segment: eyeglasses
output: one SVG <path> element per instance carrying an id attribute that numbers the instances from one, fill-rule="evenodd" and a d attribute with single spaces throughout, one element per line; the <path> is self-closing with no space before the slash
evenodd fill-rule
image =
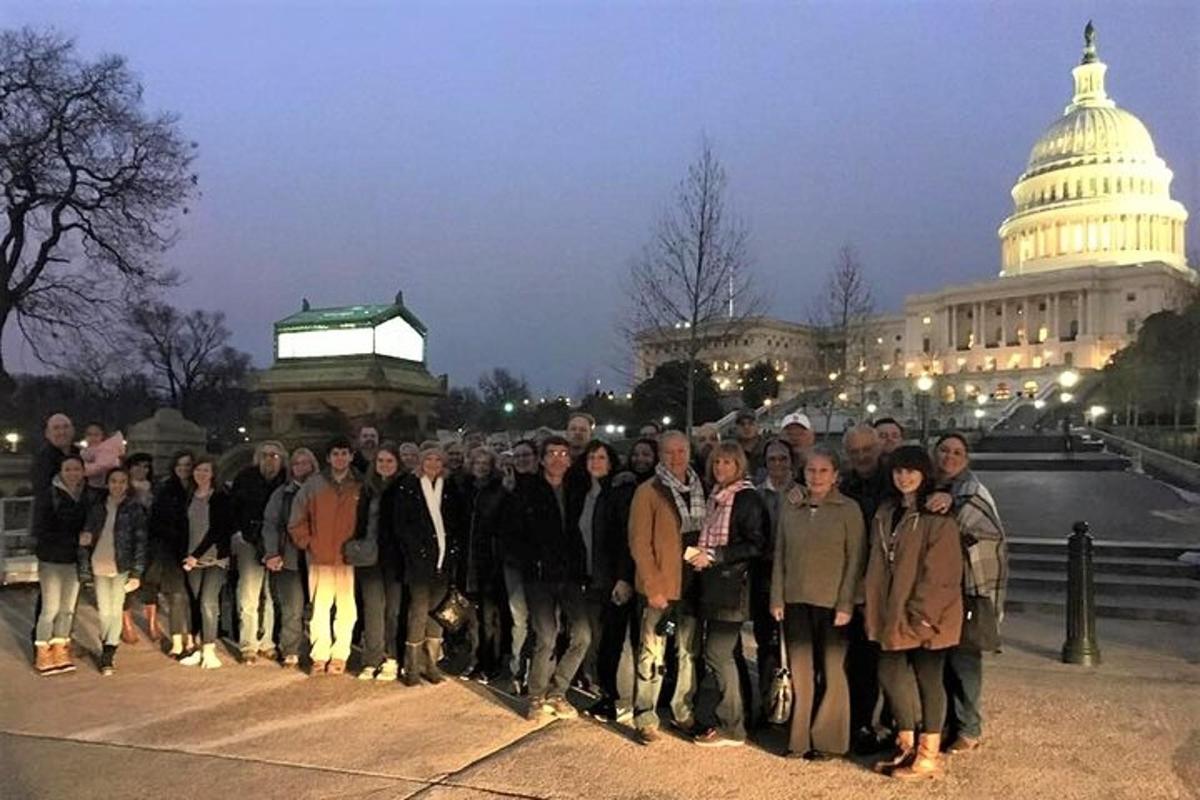
<path id="1" fill-rule="evenodd" d="M 563 450 L 550 450 L 544 455 L 548 458 L 556 458 L 561 459 L 570 457 L 569 451 Z"/>

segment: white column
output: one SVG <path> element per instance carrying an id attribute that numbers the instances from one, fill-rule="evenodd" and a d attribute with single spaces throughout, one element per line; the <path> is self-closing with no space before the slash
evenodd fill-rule
<path id="1" fill-rule="evenodd" d="M 1001 337 L 998 343 L 1000 347 L 1006 347 L 1008 340 L 1008 299 L 1001 299 Z"/>
<path id="2" fill-rule="evenodd" d="M 1058 299 L 1057 294 L 1049 294 L 1050 330 L 1048 341 L 1058 342 L 1059 337 L 1059 318 Z"/>

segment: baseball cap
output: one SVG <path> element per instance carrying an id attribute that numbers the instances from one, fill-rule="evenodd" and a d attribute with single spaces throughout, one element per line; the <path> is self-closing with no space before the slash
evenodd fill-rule
<path id="1" fill-rule="evenodd" d="M 798 412 L 794 412 L 784 417 L 781 424 L 781 430 L 793 424 L 799 425 L 809 430 L 812 430 L 812 425 L 809 418 L 806 414 Z"/>

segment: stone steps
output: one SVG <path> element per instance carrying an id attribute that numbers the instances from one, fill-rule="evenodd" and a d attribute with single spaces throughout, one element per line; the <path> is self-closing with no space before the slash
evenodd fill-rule
<path id="1" fill-rule="evenodd" d="M 1094 540 L 1094 552 L 1096 616 L 1200 624 L 1200 569 L 1177 560 L 1183 552 L 1200 549 L 1200 545 Z M 1063 614 L 1065 610 L 1067 591 L 1067 540 L 1016 538 L 1009 540 L 1010 567 L 1007 609 L 1017 612 L 1024 610 Z"/>

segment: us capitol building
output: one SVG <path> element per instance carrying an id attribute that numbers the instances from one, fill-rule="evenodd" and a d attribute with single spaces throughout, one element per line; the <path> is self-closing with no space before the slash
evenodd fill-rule
<path id="1" fill-rule="evenodd" d="M 1042 398 L 1053 389 L 1060 373 L 1069 368 L 1083 374 L 1103 368 L 1114 353 L 1132 342 L 1142 321 L 1153 313 L 1184 304 L 1196 285 L 1196 275 L 1185 263 L 1186 208 L 1170 196 L 1172 172 L 1157 154 L 1148 129 L 1136 116 L 1117 106 L 1104 87 L 1107 67 L 1098 57 L 1093 26 L 1088 23 L 1082 62 L 1072 70 L 1075 91 L 1064 111 L 1034 144 L 1026 167 L 1011 191 L 1015 210 L 999 227 L 1001 272 L 996 279 L 906 297 L 903 314 L 877 317 L 868 322 L 869 349 L 856 368 L 867 391 L 841 400 L 910 420 L 918 377 L 949 425 L 960 424 L 978 408 L 1019 398 Z M 735 336 L 714 337 L 700 355 L 723 390 L 734 392 L 739 371 L 764 360 L 776 367 L 782 398 L 829 383 L 820 351 L 820 332 L 808 326 L 765 318 L 753 320 Z M 680 336 L 639 339 L 635 366 L 637 381 L 649 376 L 660 362 L 681 357 Z"/>

